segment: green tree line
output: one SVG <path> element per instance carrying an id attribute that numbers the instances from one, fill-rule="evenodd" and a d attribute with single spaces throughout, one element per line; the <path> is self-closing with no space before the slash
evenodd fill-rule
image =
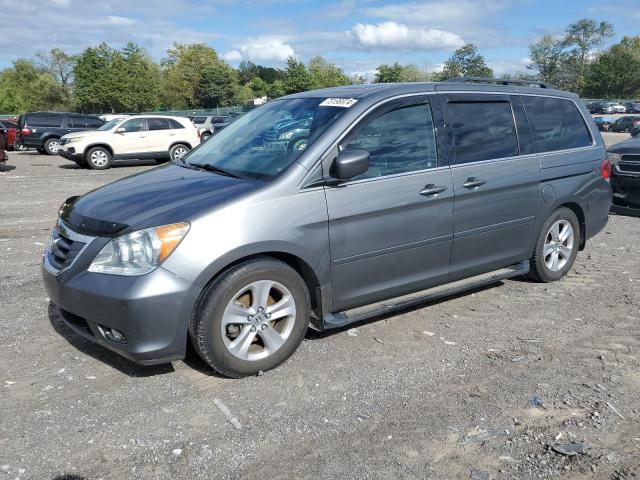
<path id="1" fill-rule="evenodd" d="M 224 61 L 213 48 L 205 44 L 174 44 L 160 62 L 155 62 L 141 46 L 131 42 L 119 50 L 104 43 L 86 49 L 78 55 L 70 55 L 57 48 L 30 59 L 17 59 L 11 66 L 0 71 L 0 112 L 11 113 L 38 110 L 69 110 L 89 113 L 128 112 L 162 109 L 193 109 L 242 104 L 256 97 L 274 98 L 306 90 L 366 82 L 363 76 L 349 76 L 339 67 L 318 56 L 305 63 L 291 57 L 284 68 L 274 68 L 243 61 L 236 69 Z M 545 35 L 530 46 L 530 63 L 525 72 L 517 71 L 503 77 L 545 81 L 557 88 L 573 91 L 583 96 L 594 98 L 638 98 L 640 94 L 640 36 L 629 36 L 605 49 L 603 45 L 614 36 L 612 24 L 583 18 L 568 26 L 560 37 Z M 412 64 L 383 64 L 378 66 L 373 82 L 399 82 L 439 81 L 458 76 L 492 77 L 494 73 L 474 44 L 467 44 L 456 50 L 438 72 Z"/>

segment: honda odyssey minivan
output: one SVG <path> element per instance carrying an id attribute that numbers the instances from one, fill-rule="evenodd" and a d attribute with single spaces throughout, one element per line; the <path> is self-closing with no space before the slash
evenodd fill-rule
<path id="1" fill-rule="evenodd" d="M 600 134 L 576 95 L 526 83 L 458 78 L 444 83 L 373 84 L 332 88 L 286 96 L 253 110 L 181 158 L 148 171 L 115 182 L 64 202 L 43 259 L 45 288 L 67 325 L 80 335 L 137 362 L 149 365 L 183 358 L 189 341 L 211 368 L 235 378 L 276 367 L 295 351 L 309 327 L 322 331 L 511 277 L 526 275 L 538 282 L 554 282 L 567 274 L 586 242 L 606 226 L 611 201 L 610 168 Z M 283 118 L 309 121 L 304 147 L 274 149 L 266 137 Z"/>

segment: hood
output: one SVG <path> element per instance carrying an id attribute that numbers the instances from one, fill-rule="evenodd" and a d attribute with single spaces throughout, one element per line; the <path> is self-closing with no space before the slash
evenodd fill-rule
<path id="1" fill-rule="evenodd" d="M 633 154 L 640 155 L 640 138 L 632 138 L 630 139 L 619 143 L 607 149 L 608 152 L 621 155 L 624 154 Z"/>
<path id="2" fill-rule="evenodd" d="M 81 233 L 110 236 L 126 231 L 189 220 L 200 213 L 220 204 L 231 200 L 256 188 L 256 183 L 204 171 L 194 170 L 171 164 L 168 164 L 113 182 L 79 197 L 73 197 L 67 200 L 61 210 L 61 217 L 68 224 Z"/>
<path id="3" fill-rule="evenodd" d="M 107 131 L 101 131 L 97 132 L 96 130 L 87 130 L 89 131 L 84 131 L 71 133 L 64 135 L 60 138 L 65 139 L 79 139 L 77 138 L 87 137 L 92 135 L 99 134 L 110 133 Z"/>

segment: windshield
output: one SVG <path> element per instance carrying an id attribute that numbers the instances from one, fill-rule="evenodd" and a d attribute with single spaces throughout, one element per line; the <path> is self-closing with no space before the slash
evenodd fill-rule
<path id="1" fill-rule="evenodd" d="M 95 130 L 102 131 L 106 131 L 110 130 L 123 120 L 123 118 L 117 118 L 109 121 L 98 128 Z"/>
<path id="2" fill-rule="evenodd" d="M 263 180 L 271 180 L 291 166 L 305 150 L 310 145 L 356 101 L 348 99 L 305 98 L 277 100 L 255 109 L 239 118 L 183 158 L 184 163 L 195 166 L 207 166 L 231 173 L 235 176 Z"/>

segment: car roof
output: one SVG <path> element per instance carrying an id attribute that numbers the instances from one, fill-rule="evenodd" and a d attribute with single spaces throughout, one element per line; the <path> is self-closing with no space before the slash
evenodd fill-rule
<path id="1" fill-rule="evenodd" d="M 122 119 L 127 119 L 127 120 L 131 119 L 144 118 L 164 118 L 178 120 L 184 119 L 188 120 L 189 119 L 185 117 L 175 116 L 166 115 L 148 114 L 138 114 L 140 115 L 135 115 L 123 116 Z"/>
<path id="2" fill-rule="evenodd" d="M 578 98 L 574 93 L 547 88 L 523 86 L 512 84 L 504 85 L 493 83 L 445 82 L 411 82 L 407 83 L 383 83 L 365 84 L 334 87 L 303 92 L 290 95 L 283 98 L 352 98 L 360 100 L 370 99 L 375 100 L 406 94 L 452 91 L 469 92 L 500 92 L 518 94 L 533 94 L 547 96 L 557 96 L 569 98 Z"/>

